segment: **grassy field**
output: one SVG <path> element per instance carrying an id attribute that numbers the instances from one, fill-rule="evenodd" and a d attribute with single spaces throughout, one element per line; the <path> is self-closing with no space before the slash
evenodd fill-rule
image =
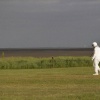
<path id="1" fill-rule="evenodd" d="M 100 100 L 100 76 L 94 76 L 92 75 L 94 71 L 92 67 L 72 67 L 68 68 L 60 68 L 42 69 L 16 69 L 0 70 L 0 100 Z"/>

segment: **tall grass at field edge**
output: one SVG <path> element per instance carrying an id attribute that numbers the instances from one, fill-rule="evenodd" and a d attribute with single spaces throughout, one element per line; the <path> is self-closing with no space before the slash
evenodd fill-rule
<path id="1" fill-rule="evenodd" d="M 92 62 L 90 57 L 56 57 L 42 58 L 26 57 L 7 57 L 9 58 L 3 57 L 5 58 L 0 58 L 0 69 L 28 69 L 43 68 L 57 68 L 72 67 L 88 67 L 92 66 Z"/>

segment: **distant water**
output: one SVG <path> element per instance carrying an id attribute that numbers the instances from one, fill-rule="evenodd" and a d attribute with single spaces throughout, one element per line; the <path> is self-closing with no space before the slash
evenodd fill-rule
<path id="1" fill-rule="evenodd" d="M 71 48 L 67 49 L 0 49 L 0 57 L 2 57 L 3 52 L 4 54 L 4 56 L 7 57 L 51 57 L 54 56 L 52 57 L 59 56 L 91 56 L 92 55 L 92 51 L 94 51 L 90 48 L 81 49 L 83 48 L 69 49 Z"/>

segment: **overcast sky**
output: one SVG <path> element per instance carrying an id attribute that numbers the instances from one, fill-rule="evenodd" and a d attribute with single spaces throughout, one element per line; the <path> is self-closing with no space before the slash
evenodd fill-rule
<path id="1" fill-rule="evenodd" d="M 100 0 L 0 0 L 0 48 L 49 48 L 74 48 L 81 47 L 79 48 L 91 47 L 92 42 L 97 41 L 100 45 Z"/>

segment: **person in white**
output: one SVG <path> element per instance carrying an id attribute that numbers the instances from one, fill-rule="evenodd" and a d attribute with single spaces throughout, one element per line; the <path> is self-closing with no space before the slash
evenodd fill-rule
<path id="1" fill-rule="evenodd" d="M 92 75 L 98 75 L 100 73 L 98 73 L 100 70 L 99 66 L 100 58 L 100 48 L 96 42 L 93 42 L 92 47 L 93 45 L 94 51 L 92 58 L 94 68 L 95 74 Z"/>

